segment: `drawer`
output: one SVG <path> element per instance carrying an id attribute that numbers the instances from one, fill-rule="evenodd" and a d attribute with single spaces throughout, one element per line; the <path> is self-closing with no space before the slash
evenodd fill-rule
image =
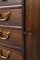
<path id="1" fill-rule="evenodd" d="M 18 46 L 18 47 L 22 48 L 23 42 L 23 35 L 22 30 L 15 29 L 7 28 L 9 29 L 5 28 L 0 28 L 0 43 L 3 43 L 14 46 Z"/>
<path id="2" fill-rule="evenodd" d="M 15 5 L 20 4 L 21 4 L 21 0 L 0 0 L 0 6 L 4 6 L 11 5 L 17 4 Z"/>
<path id="3" fill-rule="evenodd" d="M 1 9 L 0 12 L 0 25 L 4 25 L 17 26 L 21 26 L 22 24 L 22 10 L 20 9 Z"/>
<path id="4" fill-rule="evenodd" d="M 11 48 L 0 46 L 0 60 L 6 60 L 4 59 L 9 60 L 22 60 L 22 51 L 14 50 L 16 49 L 12 50 Z"/>

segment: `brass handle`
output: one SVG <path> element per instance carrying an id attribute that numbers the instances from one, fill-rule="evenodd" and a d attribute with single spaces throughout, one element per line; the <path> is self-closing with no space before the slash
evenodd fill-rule
<path id="1" fill-rule="evenodd" d="M 7 51 L 7 55 L 5 57 L 3 54 L 2 47 L 0 50 L 0 57 L 4 59 L 6 59 L 11 56 L 11 51 Z"/>
<path id="2" fill-rule="evenodd" d="M 3 37 L 2 32 L 0 32 L 0 39 L 5 40 L 9 38 L 11 34 L 12 33 L 8 32 L 6 37 Z"/>
<path id="3" fill-rule="evenodd" d="M 8 12 L 1 14 L 0 12 L 0 21 L 4 21 L 8 20 L 10 16 L 10 12 Z"/>

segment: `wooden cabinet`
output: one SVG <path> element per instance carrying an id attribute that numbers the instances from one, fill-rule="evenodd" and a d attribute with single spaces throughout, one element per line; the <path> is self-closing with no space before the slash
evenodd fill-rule
<path id="1" fill-rule="evenodd" d="M 7 60 L 12 60 L 10 59 L 15 60 L 40 60 L 40 0 L 0 0 L 0 60 L 2 60 L 6 59 Z M 11 50 L 12 53 L 10 57 L 9 58 L 10 52 Z"/>
<path id="2" fill-rule="evenodd" d="M 24 16 L 23 14 L 24 12 L 23 7 L 24 9 L 24 7 L 22 3 L 22 2 L 25 3 L 21 0 L 0 0 L 0 60 L 6 60 L 4 59 L 9 60 L 23 60 L 24 58 L 24 38 L 23 40 L 24 36 L 23 33 L 24 35 L 24 30 L 23 32 L 24 28 L 23 26 L 24 24 L 23 25 L 24 20 L 23 22 Z M 23 10 L 23 13 L 22 12 Z"/>

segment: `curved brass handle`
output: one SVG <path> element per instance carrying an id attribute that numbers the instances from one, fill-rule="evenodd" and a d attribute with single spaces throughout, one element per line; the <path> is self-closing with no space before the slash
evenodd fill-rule
<path id="1" fill-rule="evenodd" d="M 4 21 L 8 20 L 10 16 L 10 12 L 8 12 L 1 14 L 0 12 L 0 21 Z"/>
<path id="2" fill-rule="evenodd" d="M 9 38 L 11 34 L 12 33 L 8 32 L 6 37 L 3 37 L 2 32 L 0 32 L 0 39 L 5 40 Z"/>
<path id="3" fill-rule="evenodd" d="M 11 53 L 11 51 L 7 51 L 7 55 L 5 56 L 4 57 L 3 52 L 1 48 L 0 50 L 0 57 L 4 59 L 8 59 L 6 58 L 10 57 Z"/>

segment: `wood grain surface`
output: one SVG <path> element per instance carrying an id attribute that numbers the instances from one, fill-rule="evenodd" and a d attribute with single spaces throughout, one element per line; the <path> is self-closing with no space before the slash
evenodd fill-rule
<path id="1" fill-rule="evenodd" d="M 17 46 L 22 48 L 23 41 L 23 37 L 22 30 L 14 30 L 10 28 L 11 29 L 3 28 L 1 26 L 0 31 L 1 32 L 2 32 L 3 37 L 6 38 L 8 32 L 10 32 L 10 37 L 6 40 L 4 40 L 0 39 L 0 42 L 10 45 Z M 0 34 L 0 36 L 1 36 L 1 35 Z"/>
<path id="2" fill-rule="evenodd" d="M 26 0 L 26 18 L 27 16 L 26 21 L 26 34 L 27 32 L 26 41 L 26 45 L 27 43 L 26 48 L 27 49 L 26 56 L 26 60 L 40 60 L 40 46 L 39 48 L 40 44 L 40 17 L 39 19 L 40 15 L 40 0 Z"/>
<path id="3" fill-rule="evenodd" d="M 5 21 L 0 21 L 0 25 L 4 25 L 17 26 L 21 26 L 22 24 L 22 9 L 13 9 L 9 8 L 11 9 L 0 9 L 0 14 L 2 14 L 2 17 L 5 19 L 6 14 L 4 14 L 10 12 L 10 14 L 9 19 L 8 19 Z M 0 19 L 1 19 L 1 18 L 0 17 Z"/>

